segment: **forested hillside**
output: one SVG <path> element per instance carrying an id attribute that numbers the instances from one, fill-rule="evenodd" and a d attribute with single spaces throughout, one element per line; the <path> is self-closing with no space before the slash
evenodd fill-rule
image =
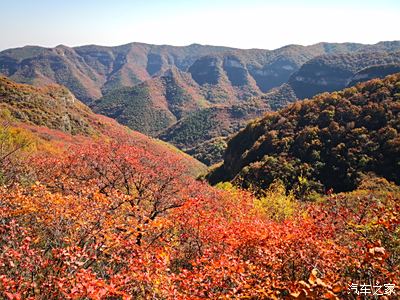
<path id="1" fill-rule="evenodd" d="M 325 191 L 331 189 L 335 191 L 347 191 L 355 189 L 364 176 L 370 172 L 400 184 L 400 135 L 400 75 L 396 74 L 382 79 L 375 79 L 338 92 L 320 94 L 309 100 L 299 101 L 277 112 L 267 114 L 264 118 L 252 122 L 229 141 L 224 157 L 224 163 L 209 175 L 209 180 L 214 183 L 229 180 L 245 187 L 266 188 L 276 179 L 282 179 L 285 185 L 303 192 L 314 191 Z"/>
<path id="2" fill-rule="evenodd" d="M 260 117 L 267 111 L 276 110 L 300 98 L 312 96 L 316 93 L 341 89 L 361 78 L 374 78 L 374 72 L 370 74 L 358 73 L 367 68 L 380 66 L 385 69 L 385 76 L 396 71 L 391 66 L 400 62 L 399 56 L 400 42 L 394 41 L 367 45 L 351 43 L 321 43 L 309 46 L 290 45 L 273 50 L 251 49 L 247 50 L 224 47 L 206 46 L 195 44 L 183 47 L 149 45 L 141 43 L 134 43 L 113 47 L 91 45 L 72 48 L 60 45 L 54 48 L 46 48 L 34 46 L 5 50 L 0 53 L 0 73 L 16 81 L 41 86 L 55 83 L 64 85 L 80 100 L 87 104 L 96 112 L 115 119 L 122 124 L 148 135 L 159 137 L 208 163 L 219 162 L 221 151 L 215 151 L 211 148 L 197 146 L 204 143 L 212 145 L 212 139 L 226 139 L 253 118 Z M 208 134 L 201 130 L 189 139 L 187 130 L 197 126 L 193 123 L 199 115 L 209 117 Z M 243 112 L 239 115 L 230 113 L 238 110 Z"/>
<path id="3" fill-rule="evenodd" d="M 21 131 L 22 137 L 29 136 L 34 139 L 28 143 L 34 148 L 43 149 L 60 147 L 66 151 L 70 144 L 75 145 L 93 140 L 102 141 L 107 141 L 111 139 L 125 139 L 131 143 L 149 150 L 156 155 L 162 155 L 169 153 L 179 156 L 183 162 L 193 174 L 198 174 L 205 168 L 201 163 L 168 144 L 159 140 L 150 138 L 138 132 L 133 131 L 119 124 L 114 120 L 94 113 L 85 105 L 78 100 L 64 86 L 52 85 L 39 88 L 24 84 L 18 84 L 4 77 L 0 77 L 0 104 L 2 124 L 5 129 L 4 138 L 14 140 L 9 135 L 8 129 L 17 132 Z"/>

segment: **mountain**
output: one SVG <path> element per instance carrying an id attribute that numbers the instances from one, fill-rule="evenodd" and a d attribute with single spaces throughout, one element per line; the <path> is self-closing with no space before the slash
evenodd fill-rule
<path id="1" fill-rule="evenodd" d="M 264 103 L 254 101 L 254 102 L 249 101 L 244 105 L 222 106 L 220 107 L 216 106 L 196 111 L 181 120 L 169 128 L 159 136 L 162 139 L 171 142 L 181 148 L 194 147 L 199 143 L 204 142 L 213 138 L 221 136 L 226 136 L 240 129 L 240 128 L 246 120 L 256 118 L 261 111 L 267 111 Z"/>
<path id="2" fill-rule="evenodd" d="M 400 64 L 386 64 L 382 65 L 377 65 L 365 68 L 355 74 L 352 78 L 348 86 L 353 86 L 358 83 L 370 80 L 376 78 L 383 78 L 387 76 L 392 74 L 399 73 L 400 71 Z"/>
<path id="3" fill-rule="evenodd" d="M 138 147 L 151 151 L 155 155 L 166 156 L 177 156 L 187 167 L 192 174 L 197 174 L 204 171 L 204 165 L 170 145 L 157 139 L 150 138 L 138 132 L 133 131 L 119 124 L 115 120 L 93 113 L 87 106 L 76 99 L 71 92 L 64 87 L 56 85 L 37 87 L 25 84 L 18 84 L 5 77 L 0 77 L 0 119 L 8 123 L 10 119 L 12 127 L 19 128 L 24 131 L 30 132 L 40 144 L 49 142 L 53 148 L 56 141 L 65 144 L 79 144 L 83 141 L 92 140 L 101 140 L 105 141 L 122 139 L 127 143 L 131 143 Z"/>
<path id="4" fill-rule="evenodd" d="M 400 61 L 400 52 L 389 53 L 385 52 L 364 52 L 336 55 L 325 55 L 312 59 L 306 63 L 292 76 L 288 82 L 265 93 L 257 93 L 244 97 L 237 92 L 228 89 L 226 84 L 229 73 L 222 72 L 223 60 L 212 60 L 209 56 L 204 59 L 209 64 L 201 67 L 194 64 L 196 69 L 203 77 L 197 77 L 196 73 L 191 69 L 192 75 L 178 70 L 168 72 L 164 75 L 149 80 L 132 88 L 122 88 L 110 93 L 93 104 L 93 109 L 97 112 L 115 118 L 120 122 L 136 130 L 158 137 L 199 158 L 207 164 L 221 160 L 221 151 L 212 151 L 213 139 L 221 137 L 226 138 L 240 129 L 251 119 L 262 116 L 265 112 L 277 110 L 302 97 L 312 96 L 317 93 L 342 89 L 358 78 L 365 77 L 364 73 L 374 66 L 369 73 L 369 79 L 395 73 L 397 69 L 395 63 Z M 231 112 L 239 110 L 243 113 L 237 114 Z M 214 154 L 205 153 L 206 149 Z M 243 83 L 248 83 L 243 76 Z M 168 90 L 175 91 L 172 95 Z M 204 147 L 203 142 L 209 146 Z M 214 63 L 214 71 L 211 67 Z"/>
<path id="5" fill-rule="evenodd" d="M 90 102 L 99 98 L 107 92 L 113 89 L 126 86 L 130 87 L 154 77 L 162 74 L 173 67 L 185 72 L 189 72 L 199 85 L 213 84 L 218 81 L 227 79 L 231 88 L 247 85 L 265 92 L 286 82 L 292 74 L 298 70 L 302 64 L 315 57 L 326 54 L 335 54 L 366 51 L 394 51 L 400 49 L 399 42 L 382 42 L 374 45 L 366 45 L 350 43 L 338 44 L 321 43 L 309 46 L 290 45 L 274 50 L 251 49 L 247 50 L 194 44 L 189 46 L 179 47 L 164 45 L 152 45 L 140 43 L 134 43 L 113 47 L 91 45 L 72 48 L 61 45 L 54 48 L 46 48 L 35 46 L 28 46 L 14 49 L 10 49 L 0 52 L 0 73 L 18 82 L 29 83 L 40 85 L 51 83 L 57 83 L 65 86 L 71 90 L 77 98 L 85 102 Z"/>
<path id="6" fill-rule="evenodd" d="M 214 139 L 227 139 L 229 135 L 244 127 L 248 121 L 271 110 L 276 110 L 300 98 L 311 96 L 317 93 L 341 89 L 347 86 L 360 71 L 371 66 L 399 63 L 400 42 L 381 42 L 374 45 L 366 45 L 350 43 L 337 44 L 321 43 L 309 46 L 290 45 L 274 50 L 251 49 L 247 50 L 194 44 L 189 46 L 181 47 L 135 43 L 114 47 L 106 47 L 93 45 L 71 48 L 62 45 L 52 48 L 29 46 L 0 52 L 0 72 L 13 80 L 40 86 L 56 83 L 66 86 L 76 97 L 89 105 L 95 112 L 115 119 L 122 124 L 148 135 L 167 141 L 199 158 L 204 157 L 203 162 L 214 162 L 221 159 L 221 150 L 213 151 Z M 199 122 L 207 123 L 199 127 Z"/>
<path id="7" fill-rule="evenodd" d="M 232 181 L 242 186 L 257 188 L 266 188 L 278 177 L 288 186 L 298 191 L 323 190 L 345 191 L 354 189 L 360 181 L 364 174 L 372 172 L 398 184 L 400 183 L 400 105 L 400 73 L 382 79 L 375 79 L 338 92 L 320 94 L 309 100 L 299 101 L 277 112 L 269 113 L 263 118 L 250 123 L 230 140 L 224 156 L 224 162 L 207 176 L 212 184 L 222 181 Z"/>
<path id="8" fill-rule="evenodd" d="M 181 118 L 192 112 L 211 105 L 200 93 L 200 90 L 193 81 L 189 75 L 175 69 L 167 72 L 162 76 L 151 79 L 132 87 L 125 87 L 113 90 L 92 104 L 92 108 L 97 112 L 111 117 L 133 129 L 149 135 L 155 136 L 168 127 L 174 124 Z"/>
<path id="9" fill-rule="evenodd" d="M 398 133 L 400 108 L 400 74 L 360 84 L 341 92 L 316 96 L 313 100 L 297 103 L 251 124 L 230 142 L 225 159 L 231 171 L 263 151 L 268 151 L 265 164 L 258 161 L 243 169 L 244 179 L 263 184 L 277 173 L 283 180 L 294 178 L 300 183 L 293 193 L 278 179 L 266 190 L 259 193 L 244 190 L 227 183 L 213 187 L 191 176 L 199 163 L 171 146 L 133 131 L 108 118 L 94 114 L 62 86 L 35 87 L 15 83 L 6 78 L 0 78 L 0 299 L 307 299 L 349 299 L 348 282 L 359 282 L 360 278 L 393 283 L 385 284 L 385 299 L 396 299 L 386 291 L 398 285 L 400 259 L 399 238 L 400 188 L 383 178 L 364 178 L 356 191 L 341 194 L 314 195 L 315 202 L 301 202 L 301 191 L 306 192 L 312 182 L 319 192 L 317 178 L 335 181 L 339 189 L 341 179 L 345 188 L 356 171 L 372 171 L 398 182 L 400 141 Z M 226 140 L 217 138 L 203 143 L 204 151 L 220 151 Z M 285 100 L 276 94 L 273 98 L 275 105 L 283 104 Z"/>
<path id="10" fill-rule="evenodd" d="M 0 109 L 9 111 L 11 116 L 16 119 L 25 123 L 37 125 L 59 130 L 73 134 L 87 134 L 94 133 L 98 127 L 90 119 L 92 113 L 89 108 L 77 100 L 70 91 L 63 87 L 54 85 L 45 87 L 34 87 L 30 85 L 18 84 L 5 77 L 0 77 Z"/>
<path id="11" fill-rule="evenodd" d="M 359 72 L 366 68 L 379 65 L 391 65 L 400 63 L 400 51 L 394 52 L 372 52 L 352 53 L 336 55 L 323 55 L 310 60 L 306 63 L 295 73 L 291 77 L 288 82 L 293 89 L 296 95 L 299 99 L 308 98 L 323 92 L 330 92 L 342 89 L 349 85 L 355 75 Z"/>
<path id="12" fill-rule="evenodd" d="M 246 126 L 249 121 L 255 118 L 263 116 L 267 112 L 286 105 L 296 100 L 294 93 L 288 84 L 274 89 L 260 97 L 256 97 L 249 99 L 245 102 L 240 103 L 229 106 L 214 106 L 198 110 L 183 118 L 160 134 L 159 138 L 174 145 L 208 165 L 213 164 L 222 160 L 222 156 L 226 141 L 230 136 Z"/>

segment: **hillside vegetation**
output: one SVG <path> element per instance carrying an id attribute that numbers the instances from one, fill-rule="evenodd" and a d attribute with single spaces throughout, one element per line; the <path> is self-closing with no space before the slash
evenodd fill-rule
<path id="1" fill-rule="evenodd" d="M 311 97 L 319 93 L 337 91 L 347 87 L 356 73 L 366 68 L 381 65 L 400 64 L 400 51 L 394 52 L 371 52 L 353 53 L 333 55 L 323 55 L 310 60 L 306 63 L 295 73 L 291 77 L 288 82 L 299 99 Z M 371 79 L 376 77 L 371 76 Z"/>
<path id="2" fill-rule="evenodd" d="M 193 87 L 193 82 L 180 72 L 176 70 L 171 70 L 168 74 L 147 81 L 130 88 L 128 87 L 119 88 L 109 92 L 91 105 L 94 111 L 113 118 L 132 129 L 152 136 L 156 136 L 170 126 L 174 124 L 181 118 L 203 107 L 209 106 L 209 102 L 200 94 L 200 91 Z"/>
<path id="3" fill-rule="evenodd" d="M 392 74 L 399 73 L 400 71 L 400 65 L 399 63 L 397 64 L 392 64 L 376 65 L 362 69 L 353 76 L 348 86 L 353 86 L 358 83 L 370 80 L 376 78 L 383 78 L 387 76 Z"/>
<path id="4" fill-rule="evenodd" d="M 244 187 L 266 188 L 276 179 L 282 180 L 285 185 L 305 193 L 309 191 L 322 191 L 332 189 L 336 191 L 347 191 L 355 189 L 364 175 L 371 172 L 399 184 L 400 172 L 400 73 L 382 79 L 375 79 L 338 92 L 320 94 L 309 100 L 299 101 L 277 112 L 268 114 L 263 118 L 252 122 L 229 141 L 224 157 L 224 163 L 209 174 L 209 180 L 213 183 L 230 180 Z"/>
<path id="5" fill-rule="evenodd" d="M 235 105 L 227 106 L 214 106 L 198 110 L 186 116 L 159 134 L 159 138 L 173 144 L 187 153 L 195 157 L 205 164 L 210 165 L 220 162 L 226 146 L 226 142 L 220 143 L 215 141 L 228 140 L 230 136 L 246 126 L 249 121 L 257 117 L 261 117 L 264 113 L 284 106 L 296 100 L 296 97 L 289 85 L 283 85 L 280 87 L 272 90 L 261 97 L 256 97 Z"/>
<path id="6" fill-rule="evenodd" d="M 218 138 L 226 139 L 253 118 L 260 117 L 267 111 L 279 109 L 299 98 L 310 97 L 320 92 L 339 90 L 360 79 L 369 79 L 379 75 L 377 69 L 369 74 L 361 73 L 371 67 L 381 66 L 381 74 L 389 75 L 397 70 L 387 67 L 399 63 L 400 42 L 394 41 L 367 45 L 352 43 L 321 43 L 308 46 L 290 45 L 274 50 L 252 49 L 248 50 L 195 44 L 183 47 L 163 46 L 135 43 L 112 47 L 91 45 L 72 48 L 61 45 L 54 48 L 32 46 L 0 51 L 0 73 L 16 81 L 41 86 L 57 83 L 65 86 L 80 100 L 87 104 L 96 112 L 115 119 L 122 124 L 148 135 L 159 137 L 198 157 L 209 157 L 202 162 L 217 162 L 221 160 L 220 151 L 214 151 L 209 147 L 197 147 L 203 143 L 212 144 L 212 140 Z M 209 119 L 207 133 L 201 129 L 192 137 L 188 133 L 200 115 Z M 232 116 L 231 111 L 239 109 L 245 112 L 239 116 Z"/>
<path id="7" fill-rule="evenodd" d="M 382 178 L 364 178 L 355 192 L 319 196 L 318 202 L 300 202 L 295 193 L 278 180 L 256 194 L 236 188 L 230 183 L 223 183 L 215 187 L 194 179 L 193 169 L 198 169 L 199 163 L 170 146 L 128 129 L 107 118 L 96 115 L 84 108 L 90 128 L 99 128 L 97 133 L 71 134 L 45 118 L 35 118 L 50 113 L 47 100 L 56 107 L 62 107 L 63 97 L 49 97 L 45 91 L 5 81 L 14 88 L 7 108 L 0 108 L 0 298 L 9 300 L 28 299 L 172 299 L 358 299 L 353 287 L 361 290 L 361 284 L 373 282 L 381 286 L 381 295 L 395 300 L 397 291 L 389 291 L 400 284 L 399 187 Z M 319 134 L 317 123 L 333 143 L 341 141 L 354 129 L 354 144 L 345 144 L 344 149 L 351 166 L 358 166 L 349 153 L 369 153 L 376 141 L 383 141 L 375 155 L 382 153 L 382 163 L 393 163 L 381 174 L 399 178 L 393 162 L 393 153 L 398 157 L 398 105 L 399 74 L 381 81 L 377 80 L 340 93 L 319 96 L 315 100 L 297 104 L 248 127 L 229 143 L 228 153 L 248 147 L 257 134 L 262 135 L 269 126 L 275 126 L 267 139 L 277 145 L 286 140 L 271 138 L 284 130 L 290 144 L 296 126 L 305 130 L 299 141 L 299 149 L 315 158 L 313 151 L 322 145 L 308 130 L 308 124 Z M 332 135 L 329 128 L 332 118 L 351 119 L 354 114 L 365 129 L 360 131 L 356 123 L 341 133 L 341 125 L 332 125 Z M 22 105 L 28 118 L 15 120 L 9 111 L 17 104 Z M 40 125 L 52 126 L 56 129 L 35 125 L 36 120 L 45 120 Z M 289 161 L 285 170 L 290 178 L 292 168 Z M 62 110 L 55 109 L 53 115 L 58 116 Z M 335 104 L 339 112 L 331 113 Z M 245 138 L 250 131 L 253 137 Z M 290 124 L 283 119 L 285 114 Z"/>
<path id="8" fill-rule="evenodd" d="M 0 119 L 9 127 L 19 128 L 29 136 L 34 136 L 34 141 L 30 144 L 35 144 L 39 148 L 49 143 L 51 148 L 54 143 L 62 143 L 58 146 L 63 148 L 93 139 L 106 141 L 118 137 L 124 139 L 138 146 L 151 150 L 153 154 L 160 155 L 167 153 L 179 156 L 192 173 L 197 175 L 204 170 L 204 166 L 199 162 L 171 145 L 159 140 L 150 138 L 138 132 L 133 131 L 126 127 L 119 124 L 114 120 L 94 113 L 89 108 L 74 97 L 71 92 L 64 87 L 53 85 L 38 88 L 25 84 L 18 84 L 5 77 L 0 77 Z"/>
<path id="9" fill-rule="evenodd" d="M 0 77 L 0 109 L 9 111 L 12 117 L 23 122 L 56 129 L 73 134 L 84 134 L 95 133 L 96 129 L 96 125 L 92 122 L 91 118 L 93 114 L 90 109 L 75 98 L 72 93 L 65 88 L 55 85 L 39 88 L 28 85 L 18 84 L 4 77 Z"/>

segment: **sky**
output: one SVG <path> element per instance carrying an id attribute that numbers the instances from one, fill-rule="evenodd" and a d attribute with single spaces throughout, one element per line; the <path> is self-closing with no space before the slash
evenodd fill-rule
<path id="1" fill-rule="evenodd" d="M 0 50 L 30 45 L 53 47 L 60 44 L 71 46 L 93 44 L 111 46 L 120 45 L 132 42 L 140 42 L 152 44 L 166 44 L 180 46 L 196 43 L 202 44 L 227 46 L 247 49 L 251 48 L 274 49 L 290 44 L 308 45 L 320 42 L 355 42 L 371 44 L 386 40 L 400 40 L 400 0 L 394 0 L 318 0 L 305 0 L 301 1 L 287 0 L 152 0 L 0 0 Z"/>

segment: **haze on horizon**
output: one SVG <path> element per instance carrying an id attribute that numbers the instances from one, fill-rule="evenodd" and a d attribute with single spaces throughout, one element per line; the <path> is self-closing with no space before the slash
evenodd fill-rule
<path id="1" fill-rule="evenodd" d="M 303 1 L 283 0 L 278 3 L 268 0 L 216 0 L 190 1 L 178 0 L 162 1 L 116 0 L 112 2 L 105 0 L 15 0 L 2 3 L 2 16 L 0 20 L 0 50 L 28 45 L 51 47 L 61 44 L 72 46 L 92 44 L 113 46 L 136 42 L 182 46 L 194 43 L 244 48 L 274 49 L 290 44 L 310 45 L 320 42 L 354 42 L 372 44 L 386 40 L 400 40 L 398 25 L 400 14 L 400 2 L 393 0 L 374 1 L 370 0 L 335 0 L 323 1 L 309 0 Z"/>

